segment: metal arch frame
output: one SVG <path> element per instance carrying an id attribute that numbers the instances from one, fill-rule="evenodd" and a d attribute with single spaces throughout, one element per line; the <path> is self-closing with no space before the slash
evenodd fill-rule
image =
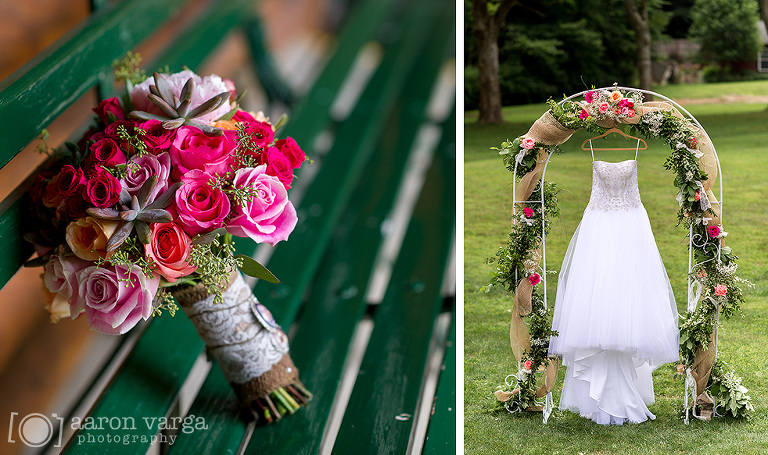
<path id="1" fill-rule="evenodd" d="M 513 174 L 513 195 L 512 214 L 513 220 L 516 224 L 516 204 L 521 203 L 530 204 L 541 204 L 542 218 L 541 224 L 542 230 L 541 239 L 542 256 L 540 266 L 544 296 L 544 307 L 547 308 L 547 271 L 546 262 L 545 219 L 546 209 L 544 201 L 544 181 L 548 164 L 553 154 L 548 153 L 540 181 L 539 200 L 533 200 L 519 201 L 515 199 L 518 162 L 515 162 Z M 723 175 L 716 149 L 706 131 L 697 119 L 681 105 L 670 98 L 649 90 L 614 85 L 606 87 L 596 88 L 591 90 L 623 90 L 637 92 L 660 98 L 685 115 L 704 135 L 712 146 L 718 172 L 719 190 L 717 205 L 719 206 L 721 224 L 723 219 Z M 688 314 L 695 310 L 698 299 L 693 298 L 691 291 L 692 287 L 691 273 L 694 267 L 708 261 L 693 264 L 693 249 L 694 243 L 693 228 L 691 224 L 689 231 L 687 290 L 688 288 L 687 302 Z M 689 413 L 693 408 L 692 415 L 697 418 L 702 419 L 696 412 L 695 401 L 697 392 L 693 381 L 693 402 L 689 408 L 688 401 L 691 381 L 690 368 L 686 373 L 684 407 L 686 411 L 685 423 L 689 424 Z M 560 100 L 558 104 L 561 105 L 565 102 L 584 95 L 590 90 L 585 90 Z M 721 245 L 717 241 L 717 262 L 720 263 Z M 719 335 L 716 323 L 715 328 L 715 351 L 717 348 Z M 713 408 L 713 416 L 717 416 L 717 403 L 715 402 Z M 516 281 L 521 280 L 516 269 Z M 716 305 L 717 316 L 719 320 L 719 306 Z M 518 358 L 518 371 L 520 367 L 520 362 Z"/>

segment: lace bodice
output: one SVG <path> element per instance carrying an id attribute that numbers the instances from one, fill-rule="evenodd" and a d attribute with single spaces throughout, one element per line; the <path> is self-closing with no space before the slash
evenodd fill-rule
<path id="1" fill-rule="evenodd" d="M 637 170 L 637 160 L 628 160 L 615 163 L 601 161 L 593 161 L 593 178 L 591 195 L 587 209 L 598 210 L 626 210 L 641 206 L 640 194 L 638 189 Z"/>

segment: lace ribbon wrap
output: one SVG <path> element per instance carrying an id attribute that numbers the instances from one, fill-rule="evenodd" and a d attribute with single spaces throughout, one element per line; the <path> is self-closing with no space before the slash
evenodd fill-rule
<path id="1" fill-rule="evenodd" d="M 208 352 L 215 358 L 235 393 L 241 406 L 250 407 L 253 401 L 267 397 L 276 390 L 298 382 L 298 372 L 289 355 L 289 346 L 287 337 L 265 306 L 259 303 L 238 271 L 231 275 L 229 286 L 222 294 L 223 302 L 213 304 L 214 296 L 208 293 L 202 285 L 176 291 L 174 295 L 207 347 Z"/>

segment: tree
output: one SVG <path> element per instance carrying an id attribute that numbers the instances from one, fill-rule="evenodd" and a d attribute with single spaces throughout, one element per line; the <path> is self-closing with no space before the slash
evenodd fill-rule
<path id="1" fill-rule="evenodd" d="M 758 31 L 758 8 L 756 0 L 696 0 L 692 12 L 692 23 L 690 31 L 690 37 L 702 45 L 700 55 L 706 61 L 714 63 L 722 70 L 732 70 L 734 63 L 741 61 L 750 60 L 754 61 L 756 55 L 762 47 Z"/>
<path id="2" fill-rule="evenodd" d="M 635 34 L 637 66 L 639 79 L 639 88 L 648 90 L 652 90 L 651 55 L 651 32 L 649 23 L 648 6 L 647 0 L 640 0 L 639 6 L 635 0 L 624 0 L 624 5 L 630 22 Z"/>
<path id="3" fill-rule="evenodd" d="M 499 50 L 498 41 L 499 31 L 504 22 L 506 15 L 517 0 L 503 0 L 499 3 L 491 0 L 473 0 L 473 6 L 474 34 L 477 40 L 479 83 L 479 121 L 483 123 L 502 123 L 501 106 L 501 96 L 499 80 Z"/>

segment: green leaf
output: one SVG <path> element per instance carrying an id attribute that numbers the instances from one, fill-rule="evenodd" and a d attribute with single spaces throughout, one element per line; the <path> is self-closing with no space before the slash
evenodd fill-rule
<path id="1" fill-rule="evenodd" d="M 193 238 L 191 243 L 192 245 L 205 244 L 211 243 L 217 236 L 221 235 L 226 234 L 226 228 L 218 228 L 208 233 L 203 235 L 198 235 Z"/>
<path id="2" fill-rule="evenodd" d="M 288 115 L 284 113 L 278 120 L 274 127 L 275 131 L 277 131 L 287 123 L 289 119 Z"/>
<path id="3" fill-rule="evenodd" d="M 235 258 L 242 259 L 243 265 L 239 268 L 242 272 L 250 276 L 258 278 L 276 284 L 280 282 L 268 269 L 250 257 L 243 255 L 235 255 Z"/>

